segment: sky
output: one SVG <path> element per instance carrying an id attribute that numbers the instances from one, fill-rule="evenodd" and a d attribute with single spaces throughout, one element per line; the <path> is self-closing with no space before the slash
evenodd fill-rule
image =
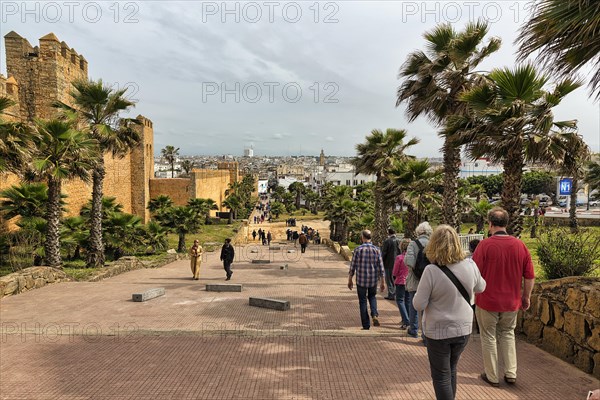
<path id="1" fill-rule="evenodd" d="M 410 137 L 417 137 L 421 141 L 409 151 L 419 157 L 440 157 L 441 140 L 435 127 L 424 118 L 408 123 L 403 106 L 395 107 L 399 68 L 411 51 L 424 48 L 423 33 L 443 22 L 451 23 L 460 31 L 468 20 L 485 19 L 490 23 L 490 36 L 500 37 L 504 45 L 479 67 L 483 71 L 514 65 L 516 48 L 513 44 L 519 29 L 528 19 L 530 4 L 524 1 L 263 1 L 251 2 L 223 1 L 56 1 L 0 1 L 0 35 L 14 30 L 35 46 L 40 38 L 51 31 L 89 61 L 89 78 L 100 79 L 119 88 L 127 87 L 129 97 L 138 101 L 133 115 L 141 114 L 153 120 L 156 154 L 167 145 L 179 146 L 181 155 L 242 155 L 244 148 L 252 146 L 256 155 L 318 155 L 322 148 L 326 155 L 354 156 L 356 146 L 374 129 L 406 129 Z M 556 120 L 578 119 L 580 132 L 594 152 L 600 152 L 600 103 L 594 101 L 585 85 L 566 97 L 555 111 Z M 5 51 L 2 40 L 0 72 L 6 75 Z M 589 78 L 589 69 L 579 75 L 584 79 Z"/>

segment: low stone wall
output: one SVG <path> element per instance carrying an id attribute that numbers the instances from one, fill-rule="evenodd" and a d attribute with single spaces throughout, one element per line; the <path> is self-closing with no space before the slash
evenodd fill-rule
<path id="1" fill-rule="evenodd" d="M 327 238 L 322 238 L 321 240 L 321 244 L 325 245 L 331 248 L 337 253 L 341 255 L 346 261 L 350 261 L 352 257 L 352 252 L 349 248 L 348 246 L 341 246 L 339 243 Z"/>
<path id="2" fill-rule="evenodd" d="M 525 334 L 528 340 L 554 355 L 576 366 L 587 373 L 591 373 L 600 379 L 600 278 L 588 278 L 570 277 L 539 283 L 535 285 L 531 300 L 531 306 L 528 311 L 520 313 L 517 330 Z"/>
<path id="3" fill-rule="evenodd" d="M 64 271 L 55 268 L 41 266 L 26 268 L 20 271 L 0 277 L 0 298 L 11 295 L 13 295 L 45 286 L 49 284 L 70 280 Z"/>
<path id="4" fill-rule="evenodd" d="M 188 254 L 181 254 L 177 253 L 173 254 L 166 254 L 159 259 L 143 261 L 133 256 L 122 257 L 108 265 L 107 267 L 101 269 L 86 281 L 91 282 L 96 282 L 126 272 L 143 268 L 158 268 L 177 260 L 189 258 Z"/>

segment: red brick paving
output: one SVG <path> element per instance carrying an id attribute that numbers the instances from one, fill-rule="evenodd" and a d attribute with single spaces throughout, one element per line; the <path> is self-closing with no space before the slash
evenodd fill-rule
<path id="1" fill-rule="evenodd" d="M 379 300 L 382 327 L 361 332 L 356 295 L 345 287 L 347 265 L 326 248 L 314 246 L 299 260 L 291 260 L 286 250 L 270 252 L 274 263 L 265 265 L 250 264 L 247 259 L 257 254 L 239 249 L 232 282 L 245 285 L 242 293 L 217 293 L 204 291 L 203 283 L 224 281 L 224 273 L 215 253 L 210 253 L 203 264 L 200 281 L 192 281 L 187 262 L 181 261 L 159 269 L 138 270 L 96 283 L 61 283 L 0 300 L 0 399 L 433 399 L 426 350 L 418 340 L 407 337 L 398 330 L 399 315 L 394 302 Z M 458 399 L 584 399 L 588 389 L 600 387 L 598 380 L 529 344 L 518 341 L 519 369 L 517 386 L 510 387 L 502 383 L 499 389 L 489 387 L 477 378 L 482 368 L 478 337 L 473 337 L 459 363 Z M 285 312 L 248 307 L 248 296 L 264 296 L 291 300 L 292 309 Z M 166 287 L 166 296 L 142 303 L 132 303 L 131 293 L 151 287 Z M 278 268 L 287 263 L 288 270 Z"/>

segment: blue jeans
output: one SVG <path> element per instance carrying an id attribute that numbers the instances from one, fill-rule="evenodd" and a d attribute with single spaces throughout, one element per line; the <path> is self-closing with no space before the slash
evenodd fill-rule
<path id="1" fill-rule="evenodd" d="M 410 301 L 409 292 L 405 291 L 405 285 L 395 285 L 396 288 L 395 293 L 395 297 L 401 316 L 402 324 L 409 325 L 409 317 L 408 312 L 406 306 Z"/>
<path id="2" fill-rule="evenodd" d="M 438 340 L 427 338 L 427 349 L 431 372 L 432 380 L 437 400 L 453 400 L 456 396 L 456 376 L 457 364 L 462 353 L 467 344 L 469 335 Z"/>
<path id="3" fill-rule="evenodd" d="M 370 329 L 370 320 L 367 309 L 367 299 L 370 306 L 371 316 L 374 317 L 378 316 L 376 296 L 377 290 L 377 286 L 369 287 L 357 286 L 357 293 L 358 295 L 360 312 L 362 327 L 366 329 Z"/>
<path id="4" fill-rule="evenodd" d="M 413 307 L 413 298 L 417 291 L 410 291 L 409 294 L 408 307 L 409 319 L 409 323 L 408 334 L 412 336 L 417 337 L 418 333 L 418 314 L 417 310 Z"/>

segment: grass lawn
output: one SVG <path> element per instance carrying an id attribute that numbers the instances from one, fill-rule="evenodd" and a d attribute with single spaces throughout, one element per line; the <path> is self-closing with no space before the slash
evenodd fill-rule
<path id="1" fill-rule="evenodd" d="M 211 247 L 221 246 L 226 238 L 232 238 L 235 234 L 234 230 L 241 228 L 241 222 L 237 221 L 230 225 L 226 223 L 226 220 L 219 223 L 215 223 L 210 225 L 203 225 L 198 233 L 194 234 L 187 234 L 185 239 L 186 247 L 189 248 L 193 243 L 193 239 L 198 239 L 205 250 L 211 251 Z M 168 248 L 177 249 L 178 243 L 178 235 L 172 233 L 168 235 Z M 217 243 L 217 245 L 212 245 L 205 246 L 205 243 Z"/>

